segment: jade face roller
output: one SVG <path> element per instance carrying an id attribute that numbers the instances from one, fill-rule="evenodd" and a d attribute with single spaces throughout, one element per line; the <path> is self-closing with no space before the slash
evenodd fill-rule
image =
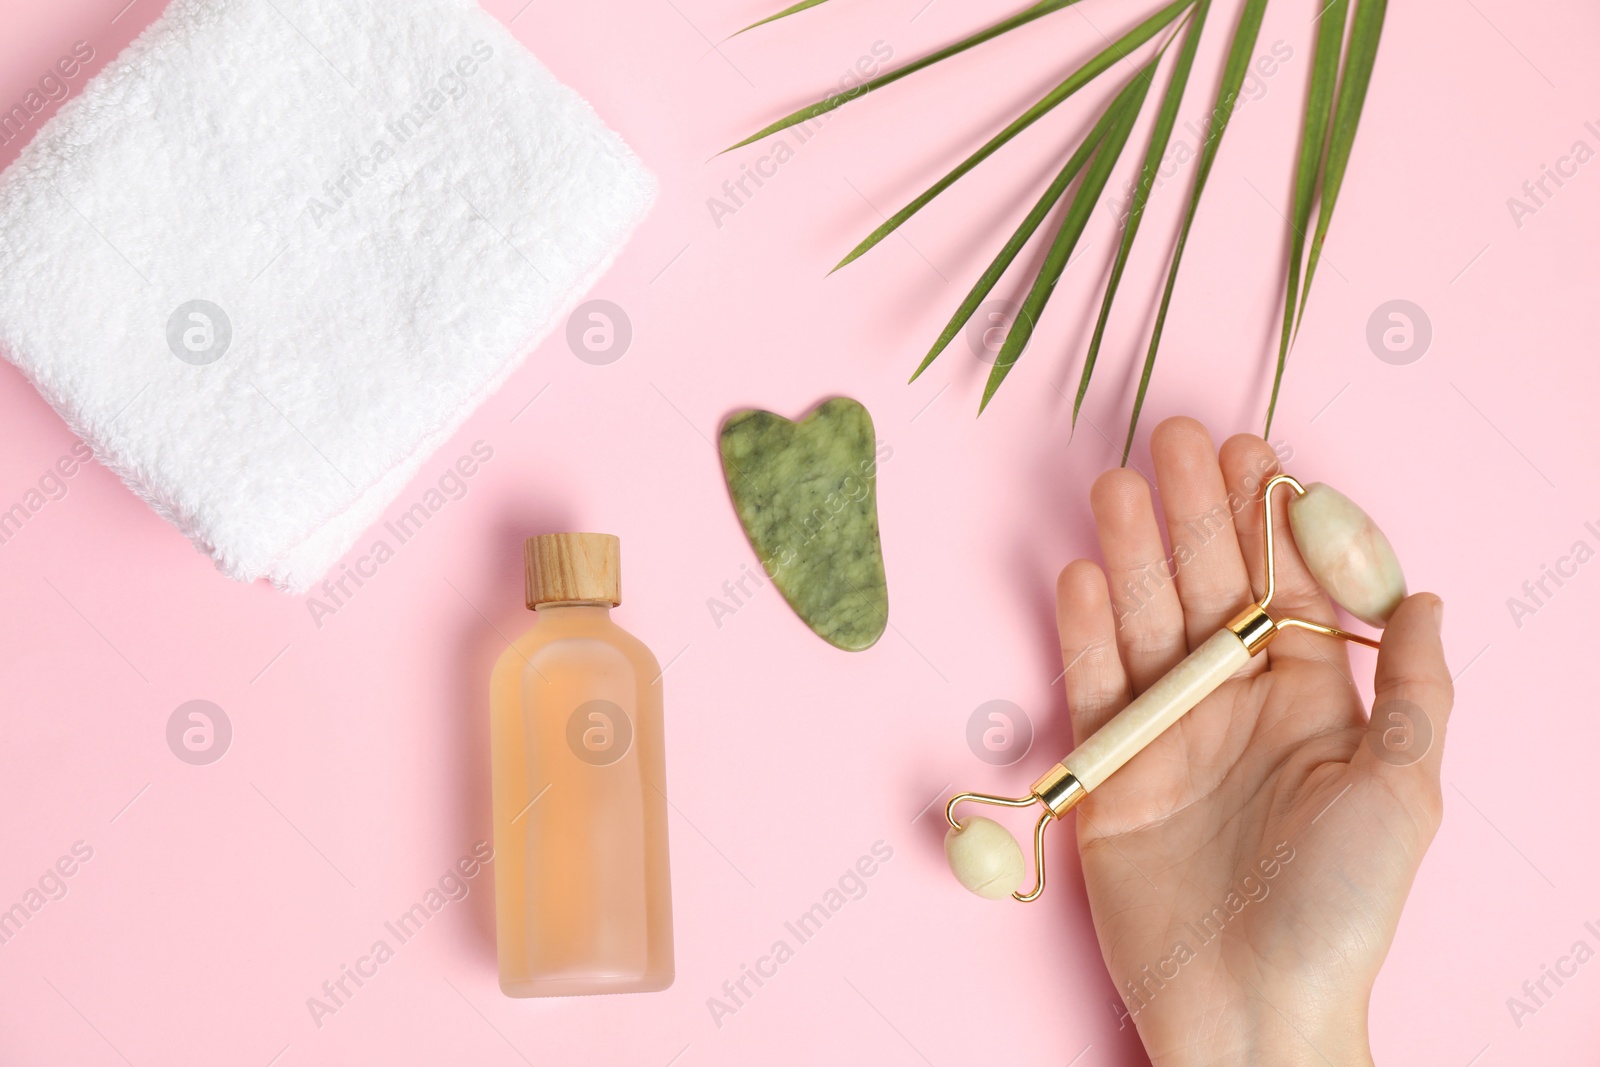
<path id="1" fill-rule="evenodd" d="M 1263 490 L 1266 590 L 1258 602 L 1249 605 L 1031 785 L 1029 795 L 1013 798 L 966 792 L 954 796 L 944 809 L 949 826 L 945 844 L 948 863 L 960 883 L 982 897 L 1030 902 L 1041 896 L 1045 885 L 1043 838 L 1046 829 L 1224 682 L 1286 628 L 1300 628 L 1377 648 L 1378 641 L 1308 620 L 1271 617 L 1267 611 L 1275 592 L 1272 492 L 1281 485 L 1294 490 L 1287 509 L 1295 543 L 1311 574 L 1335 602 L 1366 623 L 1381 628 L 1405 596 L 1405 581 L 1392 547 L 1379 529 L 1353 502 L 1320 482 L 1305 486 L 1286 474 L 1270 479 Z M 1020 891 L 1025 865 L 1019 844 L 1002 825 L 977 815 L 958 822 L 954 811 L 963 801 L 1023 809 L 1039 803 L 1044 809 L 1033 830 L 1035 886 L 1026 893 Z"/>

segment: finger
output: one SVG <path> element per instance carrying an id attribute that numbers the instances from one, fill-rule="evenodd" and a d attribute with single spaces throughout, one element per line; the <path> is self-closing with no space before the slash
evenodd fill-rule
<path id="1" fill-rule="evenodd" d="M 1396 794 L 1436 823 L 1440 802 L 1440 773 L 1444 735 L 1453 703 L 1453 685 L 1443 651 L 1439 626 L 1443 605 L 1437 595 L 1418 592 L 1401 603 L 1385 629 L 1376 667 L 1373 709 L 1364 746 L 1352 760 L 1352 768 L 1385 780 Z"/>
<path id="2" fill-rule="evenodd" d="M 1064 667 L 1064 682 L 1075 745 L 1082 742 L 1129 701 L 1128 680 L 1116 645 L 1116 628 L 1104 572 L 1090 560 L 1077 560 L 1064 567 L 1057 580 L 1057 622 Z"/>
<path id="3" fill-rule="evenodd" d="M 1174 565 L 1189 647 L 1196 647 L 1241 610 L 1252 599 L 1249 579 L 1238 544 L 1229 498 L 1213 441 L 1205 427 L 1193 418 L 1177 417 L 1163 421 L 1152 434 L 1151 448 Z"/>
<path id="4" fill-rule="evenodd" d="M 1235 528 L 1255 596 L 1265 595 L 1266 585 L 1263 491 L 1270 479 L 1281 471 L 1276 454 L 1268 443 L 1254 435 L 1242 434 L 1229 438 L 1221 448 L 1221 464 L 1230 493 L 1235 494 Z M 1293 489 L 1283 486 L 1272 493 L 1275 588 L 1270 610 L 1275 617 L 1295 617 L 1331 626 L 1338 624 L 1332 603 L 1309 572 L 1295 546 L 1287 518 L 1287 501 Z M 1292 628 L 1282 633 L 1268 646 L 1269 663 L 1305 662 L 1331 666 L 1349 678 L 1348 655 L 1342 640 Z"/>
<path id="5" fill-rule="evenodd" d="M 1142 691 L 1182 658 L 1188 649 L 1182 615 L 1147 483 L 1134 471 L 1118 468 L 1102 473 L 1091 489 L 1090 500 L 1096 523 L 1116 625 L 1117 643 L 1134 693 Z"/>

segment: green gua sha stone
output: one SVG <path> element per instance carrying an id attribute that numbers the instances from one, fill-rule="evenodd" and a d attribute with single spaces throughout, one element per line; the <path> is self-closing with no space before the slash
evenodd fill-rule
<path id="1" fill-rule="evenodd" d="M 871 647 L 887 625 L 888 598 L 875 505 L 876 441 L 871 417 L 863 405 L 846 397 L 827 401 L 798 423 L 764 410 L 742 410 L 725 421 L 720 437 L 720 453 L 733 504 L 746 534 L 767 572 L 791 607 L 810 628 L 829 643 L 851 652 Z"/>

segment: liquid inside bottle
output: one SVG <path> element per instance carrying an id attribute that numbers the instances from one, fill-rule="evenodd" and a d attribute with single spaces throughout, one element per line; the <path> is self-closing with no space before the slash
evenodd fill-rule
<path id="1" fill-rule="evenodd" d="M 554 996 L 661 990 L 672 984 L 674 972 L 667 840 L 661 671 L 649 649 L 611 620 L 611 608 L 617 601 L 617 539 L 606 535 L 574 534 L 529 539 L 528 601 L 539 621 L 499 657 L 490 686 L 498 957 L 501 988 L 509 997 Z"/>

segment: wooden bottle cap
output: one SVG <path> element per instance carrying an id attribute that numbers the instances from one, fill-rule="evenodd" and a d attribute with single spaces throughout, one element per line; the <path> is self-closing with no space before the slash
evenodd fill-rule
<path id="1" fill-rule="evenodd" d="M 558 533 L 529 537 L 525 542 L 526 605 L 531 610 L 542 604 L 578 602 L 620 604 L 620 541 L 615 535 L 594 533 Z"/>

